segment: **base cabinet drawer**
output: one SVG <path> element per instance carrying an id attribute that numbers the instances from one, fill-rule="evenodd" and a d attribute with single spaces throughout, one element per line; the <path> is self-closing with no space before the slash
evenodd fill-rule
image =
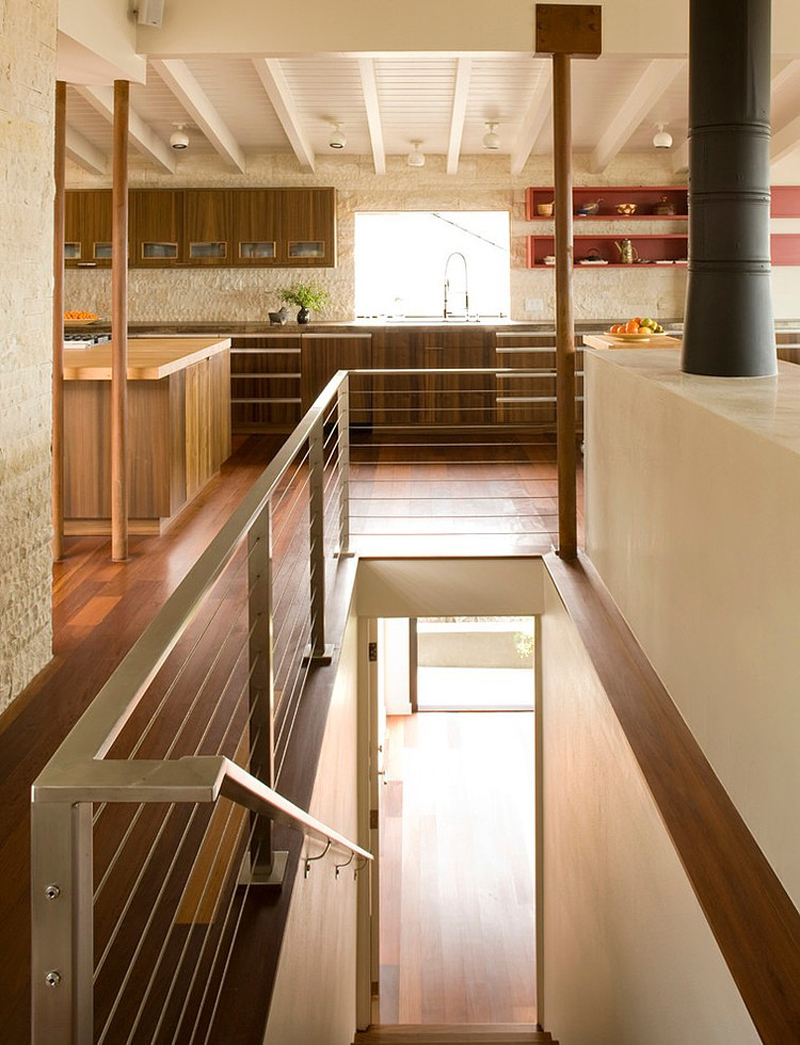
<path id="1" fill-rule="evenodd" d="M 530 425 L 555 431 L 556 425 L 556 349 L 554 333 L 500 334 L 496 334 L 496 417 L 498 422 L 513 425 Z M 581 349 L 576 349 L 576 422 L 582 427 L 583 415 L 583 354 Z"/>
<path id="2" fill-rule="evenodd" d="M 299 335 L 264 334 L 252 337 L 240 336 L 232 338 L 231 359 L 231 409 L 232 427 L 235 432 L 244 432 L 277 429 L 292 430 L 301 419 L 301 339 Z"/>

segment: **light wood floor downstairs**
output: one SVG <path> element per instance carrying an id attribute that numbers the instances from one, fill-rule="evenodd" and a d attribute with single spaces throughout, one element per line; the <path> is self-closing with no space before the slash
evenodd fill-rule
<path id="1" fill-rule="evenodd" d="M 411 716 L 392 716 L 387 720 L 385 785 L 382 802 L 380 1023 L 384 1024 L 536 1024 L 534 920 L 534 741 L 532 712 L 424 712 Z"/>

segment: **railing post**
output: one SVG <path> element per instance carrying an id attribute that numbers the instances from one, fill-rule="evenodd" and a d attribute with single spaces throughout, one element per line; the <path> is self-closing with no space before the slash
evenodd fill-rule
<path id="1" fill-rule="evenodd" d="M 93 951 L 92 804 L 34 803 L 31 807 L 32 1042 L 37 1045 L 80 1045 L 93 1041 Z"/>
<path id="2" fill-rule="evenodd" d="M 318 663 L 330 662 L 331 656 L 325 641 L 325 560 L 324 537 L 324 428 L 321 416 L 313 426 L 309 435 L 309 525 L 310 547 L 310 593 L 311 629 L 309 655 L 312 660 Z"/>
<path id="3" fill-rule="evenodd" d="M 345 375 L 337 393 L 337 411 L 339 434 L 338 464 L 339 470 L 339 557 L 349 556 L 350 531 L 349 494 L 350 454 L 349 429 L 350 422 L 349 399 L 349 375 Z"/>
<path id="4" fill-rule="evenodd" d="M 272 570 L 272 530 L 271 503 L 269 499 L 248 534 L 248 579 L 249 659 L 250 761 L 250 772 L 273 789 L 276 782 L 275 759 L 273 631 Z M 265 884 L 281 884 L 288 853 L 273 851 L 273 822 L 267 818 L 254 815 L 255 820 L 250 849 L 250 881 Z"/>

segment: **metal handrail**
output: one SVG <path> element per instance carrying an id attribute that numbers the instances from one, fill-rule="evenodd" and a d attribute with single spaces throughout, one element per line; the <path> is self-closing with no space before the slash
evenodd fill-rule
<path id="1" fill-rule="evenodd" d="M 328 383 L 279 451 L 184 579 L 144 631 L 54 754 L 37 780 L 37 784 L 46 786 L 49 775 L 55 767 L 78 764 L 88 759 L 101 759 L 107 753 L 132 713 L 141 697 L 175 646 L 202 600 L 222 573 L 231 556 L 266 506 L 269 498 L 332 401 L 347 376 L 347 371 L 339 371 Z"/>

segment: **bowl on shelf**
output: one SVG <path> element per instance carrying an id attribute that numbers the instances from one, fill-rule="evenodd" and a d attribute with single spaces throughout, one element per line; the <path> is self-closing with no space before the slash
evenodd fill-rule
<path id="1" fill-rule="evenodd" d="M 598 215 L 600 208 L 600 203 L 605 199 L 601 197 L 594 201 L 588 201 L 579 205 L 577 212 L 577 216 L 589 216 Z"/>
<path id="2" fill-rule="evenodd" d="M 616 210 L 619 215 L 633 215 L 637 209 L 637 204 L 629 202 L 621 202 L 616 205 Z"/>
<path id="3" fill-rule="evenodd" d="M 536 205 L 536 211 L 538 216 L 545 217 L 551 217 L 553 214 L 554 206 L 554 202 L 552 201 L 548 203 L 541 203 Z"/>

